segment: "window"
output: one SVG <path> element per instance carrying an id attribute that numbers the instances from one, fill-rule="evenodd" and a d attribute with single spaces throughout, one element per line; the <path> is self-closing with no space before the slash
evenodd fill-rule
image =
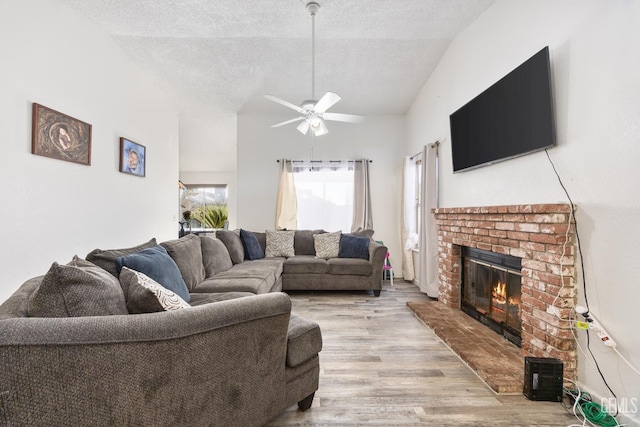
<path id="1" fill-rule="evenodd" d="M 180 189 L 180 201 L 181 211 L 184 221 L 188 222 L 192 228 L 198 228 L 213 229 L 224 228 L 228 223 L 228 208 L 227 204 L 228 192 L 228 188 L 227 184 L 213 185 L 189 184 Z"/>
<path id="2" fill-rule="evenodd" d="M 421 198 L 422 178 L 422 166 L 421 153 L 414 156 L 405 158 L 403 182 L 403 208 L 404 224 L 406 236 L 404 243 L 405 250 L 413 249 L 417 249 L 421 224 L 422 202 Z"/>
<path id="3" fill-rule="evenodd" d="M 307 162 L 303 163 L 294 163 L 293 170 L 298 209 L 297 214 L 298 221 L 297 229 L 323 229 L 327 231 L 336 231 L 341 230 L 347 232 L 351 230 L 353 214 L 354 179 L 353 162 Z"/>
<path id="4" fill-rule="evenodd" d="M 415 203 L 415 222 L 414 227 L 416 235 L 420 236 L 421 210 L 421 198 L 422 176 L 422 161 L 419 157 L 415 162 L 415 197 L 414 195 Z M 418 247 L 418 243 L 416 243 L 416 247 Z"/>

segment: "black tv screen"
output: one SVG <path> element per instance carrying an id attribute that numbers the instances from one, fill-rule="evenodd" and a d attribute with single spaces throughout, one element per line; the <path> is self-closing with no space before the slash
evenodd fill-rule
<path id="1" fill-rule="evenodd" d="M 552 99 L 549 50 L 547 46 L 476 97 L 450 115 L 451 144 L 454 173 L 497 162 L 544 149 L 555 145 L 555 128 Z"/>

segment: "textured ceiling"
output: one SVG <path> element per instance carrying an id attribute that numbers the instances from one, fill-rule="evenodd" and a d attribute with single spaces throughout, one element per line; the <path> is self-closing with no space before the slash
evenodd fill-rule
<path id="1" fill-rule="evenodd" d="M 272 94 L 296 104 L 311 97 L 311 17 L 305 8 L 306 0 L 57 0 L 63 5 L 90 19 L 107 32 L 123 50 L 144 68 L 153 73 L 177 103 L 183 115 L 249 112 L 287 113 L 287 109 L 264 98 L 263 94 Z M 452 39 L 496 0 L 319 0 L 321 7 L 316 18 L 316 99 L 329 89 L 344 98 L 331 111 L 361 114 L 404 114 L 439 61 Z"/>

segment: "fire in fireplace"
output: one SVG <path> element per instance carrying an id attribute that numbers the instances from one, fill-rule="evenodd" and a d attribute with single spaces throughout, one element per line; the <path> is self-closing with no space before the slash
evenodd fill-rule
<path id="1" fill-rule="evenodd" d="M 462 247 L 463 267 L 461 309 L 467 314 L 486 325 L 518 346 L 521 346 L 521 259 L 516 257 L 467 247 Z"/>

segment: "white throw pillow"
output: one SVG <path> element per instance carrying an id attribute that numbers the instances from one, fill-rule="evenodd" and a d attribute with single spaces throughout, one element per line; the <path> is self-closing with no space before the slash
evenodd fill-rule
<path id="1" fill-rule="evenodd" d="M 295 232 L 294 230 L 280 231 L 266 230 L 266 240 L 265 257 L 291 257 L 295 255 L 294 246 L 294 238 Z"/>
<path id="2" fill-rule="evenodd" d="M 143 273 L 124 267 L 123 267 L 120 274 L 120 281 L 126 296 L 127 308 L 132 314 L 174 310 L 186 308 L 191 306 L 174 292 L 166 288 Z"/>
<path id="3" fill-rule="evenodd" d="M 342 234 L 340 230 L 335 232 L 327 233 L 313 235 L 314 241 L 314 245 L 316 253 L 316 257 L 325 259 L 338 257 L 339 251 L 339 246 L 341 234 Z"/>

